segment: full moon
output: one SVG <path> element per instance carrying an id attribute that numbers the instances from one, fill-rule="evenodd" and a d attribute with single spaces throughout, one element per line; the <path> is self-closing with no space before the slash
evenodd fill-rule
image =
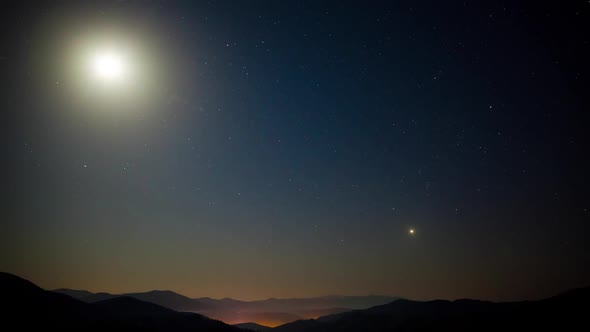
<path id="1" fill-rule="evenodd" d="M 121 79 L 125 72 L 125 67 L 121 56 L 114 52 L 106 52 L 95 55 L 93 60 L 92 65 L 93 70 L 97 77 L 102 79 L 111 81 Z"/>
<path id="2" fill-rule="evenodd" d="M 410 236 L 414 236 L 415 234 L 415 230 L 414 228 L 410 228 L 408 232 Z"/>

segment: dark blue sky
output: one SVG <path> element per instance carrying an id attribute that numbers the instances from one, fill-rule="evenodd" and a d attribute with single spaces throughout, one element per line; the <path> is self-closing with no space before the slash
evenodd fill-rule
<path id="1" fill-rule="evenodd" d="M 587 237 L 590 214 L 588 183 L 588 40 L 589 3 L 573 2 L 560 8 L 506 1 L 433 1 L 381 3 L 298 1 L 232 3 L 223 1 L 174 3 L 106 2 L 88 6 L 70 3 L 2 5 L 2 80 L 4 209 L 0 242 L 0 270 L 20 274 L 48 288 L 65 287 L 114 292 L 169 288 L 189 295 L 246 298 L 376 293 L 418 298 L 459 298 L 514 299 L 539 297 L 586 283 L 590 278 Z M 96 35 L 137 46 L 136 67 L 144 70 L 133 91 L 96 91 L 73 74 L 73 54 Z"/>

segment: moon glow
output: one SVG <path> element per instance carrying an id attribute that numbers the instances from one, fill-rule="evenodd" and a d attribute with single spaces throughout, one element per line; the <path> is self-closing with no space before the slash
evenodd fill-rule
<path id="1" fill-rule="evenodd" d="M 103 52 L 95 55 L 92 61 L 92 68 L 95 75 L 99 78 L 103 80 L 109 81 L 113 81 L 120 80 L 124 76 L 125 72 L 125 65 L 123 60 L 121 56 L 114 52 Z"/>

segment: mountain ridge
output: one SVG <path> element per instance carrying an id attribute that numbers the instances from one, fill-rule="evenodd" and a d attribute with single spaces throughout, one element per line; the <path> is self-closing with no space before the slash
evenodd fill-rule
<path id="1" fill-rule="evenodd" d="M 335 295 L 307 298 L 271 298 L 264 300 L 244 301 L 231 298 L 215 299 L 204 297 L 191 298 L 169 290 L 156 290 L 144 292 L 119 294 L 101 293 L 94 293 L 83 290 L 75 290 L 63 288 L 53 291 L 65 294 L 89 303 L 105 300 L 121 296 L 130 296 L 143 301 L 155 303 L 178 311 L 182 311 L 199 313 L 212 318 L 221 320 L 229 324 L 233 324 L 252 322 L 269 326 L 276 326 L 302 319 L 316 318 L 329 314 L 343 312 L 356 309 L 362 309 L 390 302 L 400 298 L 379 295 L 357 296 Z"/>
<path id="2" fill-rule="evenodd" d="M 75 330 L 96 331 L 115 330 L 138 331 L 198 331 L 221 332 L 238 332 L 243 330 L 195 313 L 184 313 L 175 311 L 156 304 L 143 301 L 130 297 L 118 297 L 92 303 L 88 303 L 78 300 L 67 295 L 44 290 L 29 281 L 8 273 L 0 272 L 0 309 L 3 314 L 2 326 L 7 327 L 17 326 L 21 330 L 37 329 L 46 330 Z"/>
<path id="3" fill-rule="evenodd" d="M 298 320 L 272 328 L 252 322 L 231 326 L 199 314 L 179 312 L 159 305 L 128 296 L 120 296 L 92 303 L 86 303 L 61 293 L 47 291 L 26 280 L 0 271 L 0 309 L 6 317 L 3 322 L 9 326 L 16 323 L 21 329 L 38 328 L 37 324 L 43 324 L 42 329 L 102 331 L 107 330 L 150 331 L 187 331 L 240 332 L 244 328 L 255 331 L 296 332 L 346 332 L 361 331 L 368 332 L 405 331 L 495 331 L 504 329 L 519 330 L 574 330 L 587 325 L 586 309 L 590 294 L 590 286 L 569 290 L 544 299 L 531 301 L 495 302 L 468 299 L 420 301 L 400 299 L 381 305 L 323 316 L 316 319 Z"/>
<path id="4" fill-rule="evenodd" d="M 517 330 L 574 330 L 587 325 L 584 309 L 590 297 L 590 286 L 567 291 L 545 299 L 530 301 L 496 302 L 467 299 L 449 300 L 415 301 L 400 299 L 387 304 L 361 310 L 357 310 L 325 316 L 316 319 L 302 320 L 285 324 L 272 329 L 276 332 L 345 332 L 358 331 L 371 332 L 394 331 L 494 331 L 509 329 Z"/>

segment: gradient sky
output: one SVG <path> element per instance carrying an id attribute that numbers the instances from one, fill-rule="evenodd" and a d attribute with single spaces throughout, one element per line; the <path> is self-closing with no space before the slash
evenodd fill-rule
<path id="1" fill-rule="evenodd" d="M 115 1 L 88 5 L 71 2 L 1 3 L 0 104 L 2 111 L 2 210 L 0 225 L 0 270 L 17 274 L 47 288 L 64 287 L 94 291 L 122 292 L 170 289 L 187 295 L 249 299 L 344 294 L 384 294 L 419 299 L 470 297 L 497 300 L 536 298 L 587 284 L 590 279 L 589 122 L 589 40 L 590 4 L 584 1 L 548 6 L 500 1 L 391 1 L 386 3 L 303 1 L 246 1 L 134 2 Z M 137 73 L 133 88 L 93 87 L 81 75 L 78 59 L 84 46 L 109 40 L 136 51 L 129 59 Z"/>

